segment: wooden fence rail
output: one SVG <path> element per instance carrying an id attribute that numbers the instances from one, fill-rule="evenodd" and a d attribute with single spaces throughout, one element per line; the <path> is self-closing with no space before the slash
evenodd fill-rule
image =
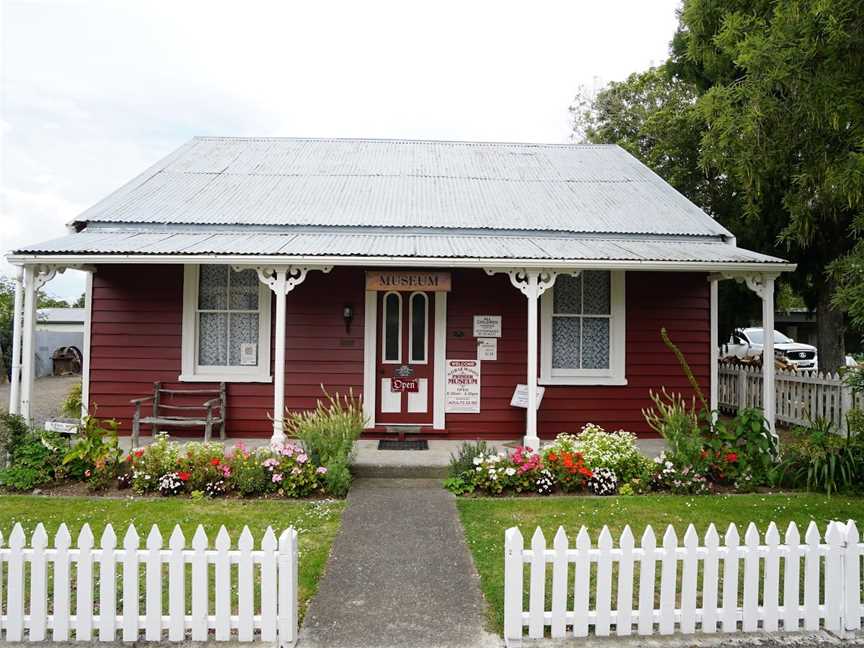
<path id="1" fill-rule="evenodd" d="M 292 528 L 284 530 L 278 539 L 269 527 L 255 550 L 251 532 L 245 526 L 239 537 L 236 550 L 231 550 L 231 540 L 224 526 L 219 530 L 212 550 L 202 526 L 197 527 L 189 549 L 181 529 L 176 525 L 165 547 L 160 529 L 153 525 L 142 548 L 135 526 L 130 524 L 118 549 L 118 539 L 110 524 L 106 526 L 97 547 L 89 525 L 83 525 L 74 547 L 66 524 L 61 524 L 50 547 L 44 526 L 40 523 L 32 534 L 29 546 L 21 525 L 16 524 L 5 545 L 0 535 L 0 636 L 7 641 L 74 641 L 130 642 L 142 639 L 149 641 L 261 641 L 286 646 L 296 642 L 298 615 L 298 571 L 297 532 Z"/>
<path id="2" fill-rule="evenodd" d="M 624 528 L 616 547 L 608 527 L 603 528 L 595 547 L 583 526 L 572 547 L 563 527 L 558 529 L 550 549 L 539 527 L 526 549 L 518 527 L 505 532 L 505 644 L 519 646 L 527 627 L 528 638 L 541 639 L 548 628 L 553 638 L 597 636 L 659 635 L 700 633 L 771 632 L 821 629 L 843 636 L 860 629 L 864 612 L 861 602 L 861 556 L 864 551 L 855 523 L 830 522 L 823 539 L 814 522 L 808 526 L 802 542 L 797 526 L 791 522 L 782 539 L 775 523 L 770 523 L 763 540 L 754 524 L 750 524 L 741 540 L 737 527 L 731 524 L 722 539 L 712 523 L 701 541 L 691 524 L 681 542 L 670 525 L 659 541 L 650 525 L 645 529 L 638 547 L 629 526 Z"/>
<path id="3" fill-rule="evenodd" d="M 806 425 L 819 417 L 831 423 L 835 432 L 845 434 L 847 427 L 847 414 L 853 407 L 864 408 L 864 395 L 860 394 L 854 399 L 851 389 L 844 383 L 839 375 L 810 372 L 795 372 L 780 370 L 775 375 L 776 403 L 776 422 L 791 425 Z M 742 365 L 720 365 L 719 370 L 718 393 L 718 405 L 721 412 L 732 413 L 747 407 L 762 407 L 762 367 L 750 367 Z"/>

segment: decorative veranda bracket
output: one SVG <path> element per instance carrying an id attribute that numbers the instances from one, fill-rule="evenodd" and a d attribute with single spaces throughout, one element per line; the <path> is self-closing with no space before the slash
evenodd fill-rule
<path id="1" fill-rule="evenodd" d="M 730 279 L 739 283 L 743 283 L 753 292 L 762 299 L 766 299 L 766 290 L 770 287 L 773 291 L 773 280 L 779 276 L 779 273 L 751 273 L 747 274 L 731 273 L 718 273 L 709 275 L 709 279 L 718 280 L 725 280 Z"/>
<path id="2" fill-rule="evenodd" d="M 59 265 L 51 264 L 41 264 L 33 266 L 34 285 L 34 289 L 38 291 L 58 274 L 62 274 L 68 269 L 73 269 L 85 271 L 94 271 L 93 267 L 80 264 Z"/>
<path id="3" fill-rule="evenodd" d="M 509 277 L 511 284 L 526 296 L 530 298 L 535 289 L 534 298 L 542 295 L 549 289 L 553 287 L 559 274 L 568 274 L 575 277 L 580 275 L 582 270 L 566 271 L 547 269 L 503 268 L 484 268 L 485 272 L 490 276 L 500 273 L 506 273 Z"/>
<path id="4" fill-rule="evenodd" d="M 235 270 L 242 270 L 251 267 L 256 270 L 259 280 L 266 285 L 274 292 L 287 294 L 304 281 L 309 271 L 317 270 L 328 274 L 332 269 L 332 265 L 313 266 L 307 265 L 302 266 L 290 265 L 288 266 L 233 266 Z"/>

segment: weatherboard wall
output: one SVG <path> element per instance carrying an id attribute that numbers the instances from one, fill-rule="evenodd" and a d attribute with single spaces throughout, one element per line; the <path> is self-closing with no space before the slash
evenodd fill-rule
<path id="1" fill-rule="evenodd" d="M 626 273 L 627 320 L 626 351 L 626 386 L 549 386 L 539 412 L 539 435 L 549 438 L 562 431 L 573 432 L 589 421 L 611 429 L 622 428 L 644 434 L 650 432 L 640 411 L 650 405 L 648 390 L 664 386 L 690 395 L 690 387 L 676 359 L 660 340 L 660 328 L 665 326 L 685 355 L 706 394 L 709 388 L 709 294 L 705 273 Z M 90 388 L 90 401 L 99 416 L 119 419 L 123 435 L 131 431 L 132 407 L 128 400 L 151 394 L 154 380 L 176 385 L 181 366 L 182 266 L 181 265 L 101 265 L 94 275 Z M 311 272 L 305 281 L 287 296 L 285 402 L 288 409 L 313 408 L 323 385 L 329 392 L 362 392 L 363 376 L 364 271 L 359 268 L 334 268 L 330 274 Z M 525 411 L 509 406 L 515 384 L 526 382 L 526 301 L 503 274 L 490 277 L 478 270 L 453 270 L 453 290 L 448 294 L 447 358 L 476 357 L 476 343 L 472 335 L 473 315 L 502 315 L 502 330 L 497 361 L 483 362 L 480 414 L 447 414 L 446 429 L 452 438 L 518 438 L 524 431 Z M 272 429 L 272 383 L 228 383 L 228 432 L 231 437 L 267 437 Z M 348 331 L 342 316 L 345 305 L 353 307 L 354 316 Z"/>

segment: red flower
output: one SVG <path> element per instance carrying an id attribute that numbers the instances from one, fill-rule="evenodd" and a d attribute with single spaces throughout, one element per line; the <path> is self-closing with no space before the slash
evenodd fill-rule
<path id="1" fill-rule="evenodd" d="M 139 449 L 134 451 L 134 455 L 139 458 L 144 455 L 144 451 L 143 449 Z"/>
<path id="2" fill-rule="evenodd" d="M 125 459 L 126 462 L 131 462 L 132 460 L 132 454 L 128 455 L 127 456 Z"/>
<path id="3" fill-rule="evenodd" d="M 701 452 L 701 458 L 704 459 L 708 456 L 708 451 L 703 449 Z"/>
<path id="4" fill-rule="evenodd" d="M 547 456 L 547 460 L 552 463 L 553 463 L 557 462 L 558 458 L 558 457 L 554 452 L 550 452 Z"/>
<path id="5" fill-rule="evenodd" d="M 727 453 L 725 458 L 727 462 L 731 463 L 736 462 L 738 458 L 737 454 L 733 452 L 728 452 L 730 453 Z"/>
<path id="6" fill-rule="evenodd" d="M 182 481 L 187 481 L 190 477 L 190 472 L 180 471 L 177 474 L 178 478 Z"/>
<path id="7" fill-rule="evenodd" d="M 212 460 L 211 458 L 210 464 L 214 466 L 218 466 L 221 462 L 219 458 L 213 458 Z"/>

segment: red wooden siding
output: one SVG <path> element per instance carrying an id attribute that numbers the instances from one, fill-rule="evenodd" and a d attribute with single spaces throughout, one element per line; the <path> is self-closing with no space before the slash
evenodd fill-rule
<path id="1" fill-rule="evenodd" d="M 132 410 L 128 400 L 152 393 L 152 383 L 156 380 L 175 385 L 181 370 L 181 343 L 183 268 L 175 265 L 102 265 L 94 275 L 92 329 L 90 399 L 98 407 L 97 416 L 118 418 L 122 434 L 130 434 Z M 294 409 L 314 407 L 323 385 L 331 392 L 353 389 L 358 395 L 362 390 L 364 299 L 362 272 L 336 268 L 328 275 L 310 271 L 305 282 L 289 293 L 287 301 L 286 354 L 286 407 Z M 267 414 L 272 414 L 273 396 L 272 383 L 229 383 L 228 388 L 228 432 L 233 437 L 268 436 L 273 430 Z M 342 313 L 345 305 L 351 305 L 355 312 L 350 332 L 346 334 Z M 182 383 L 185 388 L 213 383 Z"/>
<path id="2" fill-rule="evenodd" d="M 706 395 L 709 391 L 709 296 L 706 275 L 699 273 L 665 273 L 631 272 L 626 275 L 626 386 L 548 386 L 538 414 L 539 435 L 549 439 L 561 432 L 577 432 L 585 423 L 594 422 L 608 429 L 624 429 L 642 434 L 651 433 L 640 411 L 650 405 L 649 390 L 664 386 L 691 395 L 689 385 L 674 356 L 662 343 L 659 331 L 664 326 L 686 357 Z M 502 337 L 498 342 L 498 361 L 483 363 L 481 382 L 481 413 L 476 415 L 447 415 L 447 430 L 458 437 L 485 434 L 512 438 L 524 432 L 525 411 L 509 407 L 515 384 L 525 383 L 527 345 L 526 340 L 527 309 L 525 297 L 512 287 L 506 275 L 487 276 L 480 271 L 454 271 L 454 292 L 449 295 L 447 357 L 475 357 L 475 342 L 471 334 L 474 314 L 502 315 Z"/>
<path id="3" fill-rule="evenodd" d="M 548 386 L 538 415 L 541 436 L 549 438 L 560 432 L 576 432 L 587 422 L 644 433 L 649 432 L 640 410 L 649 406 L 648 391 L 663 386 L 690 394 L 689 386 L 673 354 L 661 342 L 659 332 L 663 325 L 683 351 L 706 394 L 709 390 L 709 301 L 707 276 L 699 273 L 628 273 L 626 279 L 627 311 L 626 386 Z M 125 435 L 132 429 L 129 399 L 151 393 L 153 380 L 176 384 L 181 369 L 182 267 L 171 265 L 104 265 L 94 274 L 90 392 L 99 416 L 119 418 Z M 310 272 L 305 282 L 287 296 L 287 310 L 285 404 L 290 409 L 314 408 L 323 384 L 330 392 L 363 391 L 364 268 L 334 268 L 331 273 Z M 453 291 L 448 295 L 447 356 L 451 358 L 476 358 L 476 343 L 472 335 L 473 315 L 502 315 L 502 337 L 498 343 L 498 361 L 483 362 L 480 414 L 447 414 L 446 429 L 454 437 L 518 438 L 524 432 L 525 411 L 508 405 L 515 385 L 526 381 L 526 301 L 503 274 L 490 277 L 480 270 L 453 270 Z M 268 436 L 272 429 L 272 384 L 234 383 L 228 385 L 228 430 L 231 437 Z M 342 312 L 347 305 L 355 312 L 350 330 L 346 333 Z"/>

